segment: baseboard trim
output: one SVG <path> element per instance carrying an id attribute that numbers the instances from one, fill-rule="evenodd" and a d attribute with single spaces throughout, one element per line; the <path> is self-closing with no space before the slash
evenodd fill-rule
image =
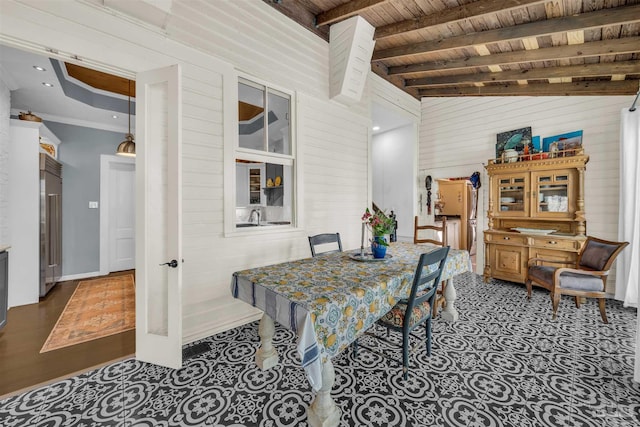
<path id="1" fill-rule="evenodd" d="M 222 323 L 218 322 L 211 322 L 196 330 L 184 335 L 183 338 L 183 346 L 199 340 L 207 338 L 216 334 L 261 319 L 263 313 L 252 314 L 229 322 Z"/>
<path id="2" fill-rule="evenodd" d="M 65 281 L 78 280 L 87 278 L 91 278 L 95 277 L 104 276 L 100 271 L 96 271 L 94 272 L 90 272 L 71 275 L 65 275 L 60 277 L 59 282 Z"/>

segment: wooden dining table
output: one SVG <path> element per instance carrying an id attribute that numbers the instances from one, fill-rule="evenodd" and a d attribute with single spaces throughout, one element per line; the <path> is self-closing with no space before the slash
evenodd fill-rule
<path id="1" fill-rule="evenodd" d="M 297 334 L 297 352 L 315 396 L 307 412 L 309 426 L 338 426 L 341 413 L 330 395 L 335 376 L 331 359 L 347 347 L 393 307 L 397 301 L 408 296 L 420 254 L 437 249 L 435 245 L 395 242 L 390 244 L 385 259 L 376 261 L 360 256 L 360 250 L 338 252 L 241 271 L 233 273 L 231 288 L 232 295 L 264 311 L 259 326 L 260 346 L 256 352 L 256 363 L 262 369 L 268 369 L 278 364 L 278 357 L 272 341 L 275 330 L 274 320 Z M 459 317 L 454 305 L 456 294 L 452 279 L 456 275 L 472 270 L 468 251 L 451 249 L 440 279 L 448 281 L 445 291 L 446 305 L 440 316 L 443 320 L 454 321 Z"/>

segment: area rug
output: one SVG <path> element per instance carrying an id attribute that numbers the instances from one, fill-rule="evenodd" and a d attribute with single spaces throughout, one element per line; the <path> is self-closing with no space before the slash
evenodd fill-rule
<path id="1" fill-rule="evenodd" d="M 134 276 L 130 274 L 83 281 L 80 282 L 46 341 L 40 352 L 41 353 L 101 338 L 130 330 L 135 328 L 135 295 Z"/>

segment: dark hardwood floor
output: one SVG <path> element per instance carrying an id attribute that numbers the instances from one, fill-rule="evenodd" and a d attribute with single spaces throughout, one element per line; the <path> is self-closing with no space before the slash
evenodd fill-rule
<path id="1" fill-rule="evenodd" d="M 135 354 L 135 330 L 40 354 L 40 350 L 78 284 L 78 280 L 58 283 L 46 297 L 40 299 L 40 303 L 10 308 L 6 327 L 0 331 L 0 398 L 15 394 L 28 388 L 114 361 Z M 125 271 L 111 274 L 112 276 L 131 273 L 134 271 Z"/>

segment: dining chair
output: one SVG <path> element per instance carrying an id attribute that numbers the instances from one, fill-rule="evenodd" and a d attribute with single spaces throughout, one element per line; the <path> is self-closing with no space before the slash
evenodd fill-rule
<path id="1" fill-rule="evenodd" d="M 431 355 L 432 340 L 431 335 L 432 308 L 435 304 L 437 285 L 440 281 L 441 274 L 450 248 L 446 246 L 421 255 L 415 272 L 409 297 L 398 301 L 391 310 L 378 320 L 377 324 L 387 328 L 387 338 L 383 337 L 367 330 L 367 335 L 377 338 L 387 343 L 397 345 L 397 343 L 389 339 L 389 331 L 402 332 L 402 355 L 403 377 L 406 381 L 408 377 L 409 363 L 409 353 L 418 347 L 409 348 L 411 336 L 421 341 L 421 338 L 411 332 L 421 325 L 425 324 L 425 340 L 427 356 Z M 360 346 L 372 351 L 370 347 L 361 344 Z M 381 355 L 388 357 L 385 353 Z"/>
<path id="2" fill-rule="evenodd" d="M 342 248 L 341 241 L 339 233 L 324 233 L 308 237 L 311 250 L 312 257 L 319 255 L 331 253 L 336 252 L 342 252 Z M 318 246 L 322 246 L 321 250 L 320 252 L 316 251 Z M 329 250 L 326 245 L 332 245 L 328 246 Z"/>
<path id="3" fill-rule="evenodd" d="M 418 216 L 414 216 L 414 244 L 425 243 L 434 244 L 440 246 L 447 246 L 447 226 L 446 217 L 443 216 L 441 226 L 433 225 L 418 225 Z M 438 313 L 439 308 L 444 308 L 446 301 L 444 295 L 446 288 L 446 281 L 443 281 L 437 291 L 436 303 L 433 308 L 433 316 L 436 317 Z M 420 232 L 425 230 L 431 231 L 433 238 L 420 238 Z"/>
<path id="4" fill-rule="evenodd" d="M 533 285 L 542 287 L 550 291 L 553 313 L 552 319 L 556 319 L 559 303 L 562 295 L 569 295 L 574 297 L 576 307 L 580 308 L 580 298 L 597 298 L 602 319 L 604 323 L 608 323 L 605 305 L 605 290 L 607 277 L 610 269 L 618 254 L 627 246 L 629 242 L 618 242 L 604 240 L 588 236 L 586 241 L 579 254 L 576 262 L 570 267 L 565 267 L 572 264 L 564 261 L 536 258 L 529 258 L 526 283 L 527 296 L 530 300 Z M 556 264 L 557 266 L 547 265 Z"/>

